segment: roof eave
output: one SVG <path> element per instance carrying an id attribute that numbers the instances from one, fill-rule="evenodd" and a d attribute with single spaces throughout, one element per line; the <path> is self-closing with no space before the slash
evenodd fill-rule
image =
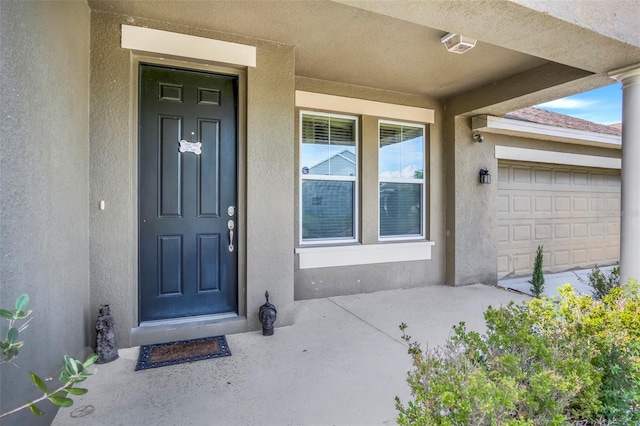
<path id="1" fill-rule="evenodd" d="M 535 139 L 582 145 L 595 146 L 614 149 L 621 149 L 621 136 L 600 133 L 542 124 L 525 121 L 487 115 L 480 115 L 472 118 L 472 130 L 487 133 L 501 134 L 505 135 Z"/>

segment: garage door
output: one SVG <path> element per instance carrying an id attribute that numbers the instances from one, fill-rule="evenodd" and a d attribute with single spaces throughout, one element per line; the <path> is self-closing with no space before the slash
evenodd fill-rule
<path id="1" fill-rule="evenodd" d="M 500 161 L 498 177 L 497 220 L 498 278 L 527 275 L 531 275 L 537 245 L 544 244 L 544 271 L 557 272 L 583 267 L 614 264 L 619 260 L 620 171 L 614 170 L 567 166 L 556 166 L 531 163 Z"/>

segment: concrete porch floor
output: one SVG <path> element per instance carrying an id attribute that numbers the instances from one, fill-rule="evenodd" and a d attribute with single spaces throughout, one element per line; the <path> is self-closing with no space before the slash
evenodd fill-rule
<path id="1" fill-rule="evenodd" d="M 484 327 L 482 312 L 490 305 L 496 306 L 526 300 L 530 297 L 492 287 L 477 284 L 464 287 L 436 286 L 302 301 L 296 302 L 296 320 L 294 326 L 278 328 L 273 336 L 265 337 L 258 332 L 226 335 L 233 356 L 134 372 L 139 348 L 120 349 L 120 359 L 108 364 L 96 366 L 94 375 L 81 385 L 89 389 L 88 394 L 74 398 L 74 406 L 58 411 L 53 425 L 283 425 L 362 425 L 395 424 L 394 396 L 398 395 L 405 404 L 411 395 L 404 378 L 412 365 L 398 326 L 402 321 L 408 325 L 407 333 L 425 345 L 434 346 L 444 343 L 453 325 L 465 320 L 469 329 L 481 331 Z M 94 411 L 83 417 L 75 417 L 86 406 L 92 406 Z"/>

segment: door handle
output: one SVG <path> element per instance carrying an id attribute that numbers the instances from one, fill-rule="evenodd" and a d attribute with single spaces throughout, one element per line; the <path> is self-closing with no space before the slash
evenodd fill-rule
<path id="1" fill-rule="evenodd" d="M 229 220 L 227 224 L 227 225 L 229 232 L 229 244 L 228 248 L 229 252 L 233 252 L 234 248 L 233 241 L 235 224 L 233 220 Z"/>

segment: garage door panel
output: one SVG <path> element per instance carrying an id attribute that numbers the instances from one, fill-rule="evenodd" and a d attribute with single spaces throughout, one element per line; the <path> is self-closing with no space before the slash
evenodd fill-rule
<path id="1" fill-rule="evenodd" d="M 556 212 L 565 212 L 570 213 L 571 211 L 571 196 L 567 196 L 559 195 L 554 198 L 555 204 L 555 208 Z"/>
<path id="2" fill-rule="evenodd" d="M 591 198 L 591 211 L 596 212 L 601 212 L 605 211 L 606 207 L 606 198 L 605 198 L 601 196 L 598 196 Z"/>
<path id="3" fill-rule="evenodd" d="M 537 240 L 547 240 L 551 238 L 551 224 L 546 224 L 548 225 L 539 225 L 535 226 L 535 230 L 534 237 Z"/>
<path id="4" fill-rule="evenodd" d="M 545 244 L 558 240 L 571 239 L 572 243 L 577 243 L 580 238 L 585 243 L 593 242 L 604 243 L 616 238 L 619 234 L 619 223 L 612 221 L 611 222 L 590 218 L 565 218 L 541 219 L 528 219 L 502 220 L 497 227 L 497 244 L 508 244 L 523 241 L 528 243 Z"/>
<path id="5" fill-rule="evenodd" d="M 565 185 L 556 184 L 552 182 L 552 186 L 554 187 L 554 191 L 564 191 L 568 193 L 585 193 L 590 194 L 594 193 L 611 194 L 615 194 L 614 187 L 605 186 L 595 187 L 591 185 L 575 185 L 570 183 Z M 549 188 L 549 184 L 538 184 L 534 182 L 530 183 L 522 182 L 512 182 L 507 185 L 498 183 L 498 189 L 503 190 L 510 190 L 534 192 L 548 193 Z"/>
<path id="6" fill-rule="evenodd" d="M 501 195 L 503 196 L 498 196 L 497 201 L 498 210 L 498 214 L 505 213 L 509 213 L 509 211 L 510 199 L 508 195 Z"/>
<path id="7" fill-rule="evenodd" d="M 510 170 L 508 166 L 500 166 L 499 164 L 498 171 L 498 182 L 508 182 L 509 180 L 508 175 Z"/>
<path id="8" fill-rule="evenodd" d="M 607 247 L 606 252 L 606 257 L 608 261 L 613 262 L 617 262 L 619 259 L 619 245 L 615 246 L 613 246 Z"/>
<path id="9" fill-rule="evenodd" d="M 557 185 L 570 185 L 571 183 L 571 172 L 567 170 L 556 170 L 554 173 L 554 179 L 555 177 L 554 183 Z"/>
<path id="10" fill-rule="evenodd" d="M 572 261 L 573 263 L 578 265 L 582 265 L 586 263 L 588 259 L 588 250 L 586 249 L 574 249 L 572 252 L 573 257 Z"/>
<path id="11" fill-rule="evenodd" d="M 595 248 L 592 248 L 589 250 L 590 262 L 595 263 L 605 258 L 605 251 L 603 247 L 599 247 Z"/>
<path id="12" fill-rule="evenodd" d="M 602 223 L 593 223 L 589 225 L 589 233 L 590 237 L 601 237 L 605 235 L 605 225 Z"/>
<path id="13" fill-rule="evenodd" d="M 546 213 L 552 211 L 552 197 L 548 196 L 534 196 L 534 212 L 542 212 Z"/>
<path id="14" fill-rule="evenodd" d="M 620 175 L 618 170 L 604 171 L 600 169 L 592 169 L 582 168 L 588 170 L 594 170 L 587 172 L 577 172 L 570 169 L 558 169 L 551 167 L 547 167 L 543 169 L 529 167 L 529 171 L 525 171 L 523 167 L 516 167 L 517 171 L 510 172 L 511 165 L 499 166 L 498 183 L 500 189 L 510 188 L 514 189 L 543 190 L 548 190 L 551 184 L 554 191 L 559 190 L 574 191 L 619 193 L 620 183 Z"/>
<path id="15" fill-rule="evenodd" d="M 531 268 L 532 259 L 529 253 L 523 254 L 517 254 L 513 256 L 513 268 L 515 275 L 523 275 L 528 274 L 528 272 Z"/>
<path id="16" fill-rule="evenodd" d="M 572 226 L 572 237 L 575 239 L 587 237 L 588 233 L 588 225 L 584 223 L 574 223 Z"/>
<path id="17" fill-rule="evenodd" d="M 564 191 L 555 191 L 551 196 L 548 191 L 536 191 L 524 188 L 520 190 L 499 190 L 499 213 L 505 217 L 511 213 L 518 212 L 567 213 L 576 214 L 585 213 L 593 217 L 595 212 L 601 216 L 615 216 L 620 204 L 619 194 L 601 193 L 584 193 Z M 514 207 L 510 210 L 505 207 L 510 205 Z"/>
<path id="18" fill-rule="evenodd" d="M 510 230 L 510 226 L 501 225 L 497 227 L 497 242 L 500 243 L 508 243 L 510 240 L 509 236 Z"/>
<path id="19" fill-rule="evenodd" d="M 497 219 L 500 225 L 504 225 L 522 223 L 526 222 L 535 225 L 546 224 L 551 223 L 555 224 L 576 223 L 601 223 L 605 224 L 612 223 L 619 223 L 619 214 L 603 211 L 601 212 L 588 212 L 574 213 L 558 212 L 544 213 L 546 212 L 530 213 L 523 212 L 521 213 L 513 212 L 509 214 L 498 215 Z"/>
<path id="20" fill-rule="evenodd" d="M 571 224 L 567 223 L 555 223 L 554 226 L 554 238 L 557 240 L 567 239 L 570 238 Z"/>
<path id="21" fill-rule="evenodd" d="M 512 203 L 512 213 L 531 213 L 531 200 L 530 196 L 519 196 L 515 195 L 511 197 Z"/>
<path id="22" fill-rule="evenodd" d="M 573 197 L 573 212 L 577 213 L 584 212 L 588 212 L 589 210 L 589 199 L 586 197 L 580 197 L 577 196 Z"/>
<path id="23" fill-rule="evenodd" d="M 507 241 L 501 241 L 497 242 L 497 246 L 498 250 L 505 250 L 505 253 L 511 249 L 520 249 L 524 248 L 533 250 L 535 253 L 535 248 L 539 245 L 549 246 L 550 248 L 571 247 L 577 247 L 581 245 L 588 247 L 596 246 L 600 247 L 611 246 L 618 243 L 617 238 L 613 239 L 607 236 L 599 237 L 590 237 L 557 239 L 555 238 L 533 238 L 536 236 L 532 234 L 530 239 L 526 239 L 523 231 L 519 238 L 511 238 Z M 514 232 L 512 228 L 511 232 Z"/>
<path id="24" fill-rule="evenodd" d="M 531 225 L 513 225 L 512 229 L 512 233 L 513 237 L 512 241 L 516 242 L 521 241 L 527 241 L 527 242 L 531 240 Z"/>
<path id="25" fill-rule="evenodd" d="M 512 170 L 512 178 L 514 183 L 519 183 L 517 182 L 529 184 L 531 183 L 531 167 L 518 167 L 514 166 Z"/>
<path id="26" fill-rule="evenodd" d="M 551 184 L 552 178 L 551 170 L 544 170 L 536 169 L 534 172 L 534 182 L 537 184 L 542 184 L 547 185 Z"/>
<path id="27" fill-rule="evenodd" d="M 604 186 L 605 182 L 605 175 L 602 173 L 591 173 L 590 176 L 591 182 L 590 182 L 592 186 Z"/>
<path id="28" fill-rule="evenodd" d="M 582 186 L 584 186 L 588 184 L 588 173 L 582 172 L 573 172 L 572 175 L 573 181 L 573 185 Z"/>
<path id="29" fill-rule="evenodd" d="M 554 253 L 553 262 L 553 266 L 560 268 L 565 267 L 569 268 L 571 264 L 571 254 L 570 250 L 555 250 Z"/>
<path id="30" fill-rule="evenodd" d="M 620 204 L 620 200 L 619 198 L 615 198 L 607 197 L 606 202 L 606 206 L 607 214 L 611 215 L 615 215 L 617 212 L 619 217 Z"/>
<path id="31" fill-rule="evenodd" d="M 620 203 L 619 172 L 581 167 L 554 167 L 537 164 L 501 161 L 499 167 L 497 222 L 498 278 L 531 274 L 537 245 L 544 244 L 544 271 L 559 272 L 579 267 L 612 264 L 617 261 L 619 254 L 619 207 Z"/>

